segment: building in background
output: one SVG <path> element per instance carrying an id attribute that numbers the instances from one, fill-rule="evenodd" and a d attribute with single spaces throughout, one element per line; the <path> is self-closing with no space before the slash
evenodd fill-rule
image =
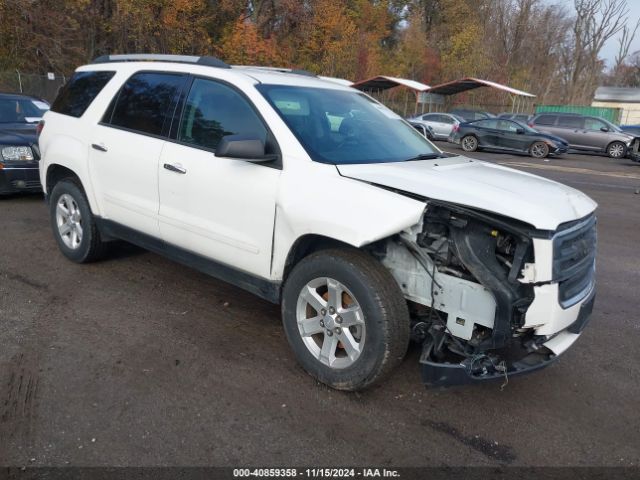
<path id="1" fill-rule="evenodd" d="M 620 110 L 619 125 L 636 125 L 640 124 L 640 88 L 614 87 L 602 87 L 597 87 L 591 107 L 598 107 L 615 108 Z"/>

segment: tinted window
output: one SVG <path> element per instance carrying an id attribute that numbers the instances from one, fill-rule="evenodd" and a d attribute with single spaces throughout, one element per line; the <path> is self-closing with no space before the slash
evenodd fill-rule
<path id="1" fill-rule="evenodd" d="M 569 128 L 583 128 L 584 122 L 584 118 L 577 116 L 563 116 L 559 117 L 558 126 Z"/>
<path id="2" fill-rule="evenodd" d="M 111 119 L 104 118 L 104 121 L 112 125 L 154 135 L 162 135 L 163 127 L 170 119 L 172 113 L 170 109 L 174 104 L 175 99 L 184 81 L 184 76 L 179 74 L 157 73 L 148 72 L 135 74 L 124 84 L 119 93 L 113 109 L 110 108 L 107 114 Z"/>
<path id="3" fill-rule="evenodd" d="M 499 120 L 497 126 L 498 129 L 502 131 L 515 132 L 517 132 L 517 130 L 522 128 L 521 126 L 511 121 L 507 120 Z"/>
<path id="4" fill-rule="evenodd" d="M 594 118 L 586 118 L 584 122 L 584 127 L 585 129 L 594 130 L 600 130 L 603 128 L 608 128 L 608 125 L 604 122 L 598 119 Z"/>
<path id="5" fill-rule="evenodd" d="M 482 120 L 473 122 L 473 125 L 476 126 L 483 128 L 492 129 L 496 129 L 497 127 L 497 120 L 493 119 L 488 119 L 486 120 Z"/>
<path id="6" fill-rule="evenodd" d="M 542 125 L 548 125 L 550 126 L 555 124 L 557 117 L 556 115 L 541 115 L 535 119 L 535 124 Z"/>
<path id="7" fill-rule="evenodd" d="M 454 120 L 450 117 L 446 115 L 440 115 L 439 117 L 439 121 L 442 123 L 449 124 L 453 124 L 454 122 Z"/>
<path id="8" fill-rule="evenodd" d="M 76 117 L 82 116 L 85 111 L 108 82 L 116 73 L 112 71 L 96 71 L 92 72 L 76 72 L 62 89 L 59 93 L 50 109 L 55 112 Z"/>
<path id="9" fill-rule="evenodd" d="M 266 144 L 267 136 L 267 131 L 263 123 L 246 99 L 233 88 L 214 81 L 199 79 L 195 79 L 191 88 L 185 107 L 177 140 L 209 149 L 215 149 L 223 137 L 229 135 L 245 135 L 258 138 Z"/>

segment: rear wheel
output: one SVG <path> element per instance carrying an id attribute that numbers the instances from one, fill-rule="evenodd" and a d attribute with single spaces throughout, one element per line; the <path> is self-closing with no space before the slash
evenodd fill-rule
<path id="1" fill-rule="evenodd" d="M 624 143 L 616 141 L 608 145 L 607 149 L 607 153 L 609 157 L 614 158 L 623 158 L 626 153 L 626 147 Z"/>
<path id="2" fill-rule="evenodd" d="M 549 153 L 549 148 L 547 144 L 543 142 L 536 142 L 531 145 L 529 151 L 530 155 L 535 158 L 546 158 Z"/>
<path id="3" fill-rule="evenodd" d="M 472 135 L 468 135 L 464 137 L 463 137 L 461 141 L 461 145 L 463 150 L 467 152 L 473 152 L 477 150 L 478 148 L 478 141 L 476 137 Z"/>
<path id="4" fill-rule="evenodd" d="M 336 389 L 353 391 L 367 388 L 383 379 L 404 358 L 409 340 L 409 316 L 406 302 L 394 278 L 379 262 L 361 251 L 336 249 L 318 252 L 302 260 L 292 271 L 284 286 L 282 307 L 283 323 L 288 340 L 299 362 L 308 373 L 320 381 Z"/>
<path id="5" fill-rule="evenodd" d="M 50 220 L 55 238 L 62 253 L 71 260 L 78 263 L 86 263 L 100 259 L 105 251 L 105 244 L 101 239 L 94 217 L 90 209 L 88 202 L 82 189 L 74 179 L 63 179 L 53 187 L 50 199 Z"/>

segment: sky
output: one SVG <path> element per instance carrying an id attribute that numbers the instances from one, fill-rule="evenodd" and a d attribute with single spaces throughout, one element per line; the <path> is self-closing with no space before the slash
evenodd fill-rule
<path id="1" fill-rule="evenodd" d="M 619 47 L 618 40 L 622 34 L 620 32 L 618 35 L 610 39 L 605 45 L 602 50 L 600 56 L 607 61 L 607 66 L 612 66 Z M 627 23 L 631 27 L 633 27 L 640 16 L 640 0 L 627 0 L 627 4 L 629 12 Z M 629 53 L 640 51 L 640 27 L 631 46 Z M 569 11 L 573 11 L 574 0 L 547 0 L 551 3 L 565 5 Z"/>

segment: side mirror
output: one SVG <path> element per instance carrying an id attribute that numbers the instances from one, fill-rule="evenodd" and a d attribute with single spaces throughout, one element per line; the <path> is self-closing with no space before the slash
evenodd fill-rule
<path id="1" fill-rule="evenodd" d="M 274 160 L 276 157 L 273 155 L 266 155 L 264 142 L 258 138 L 245 135 L 229 135 L 222 138 L 215 151 L 216 156 L 221 157 L 244 160 L 252 162 L 265 162 Z"/>
<path id="2" fill-rule="evenodd" d="M 526 131 L 522 128 L 517 128 L 516 131 L 517 134 L 524 134 L 525 132 Z"/>
<path id="3" fill-rule="evenodd" d="M 602 127 L 599 129 L 603 132 L 609 132 L 609 128 L 607 127 Z"/>

